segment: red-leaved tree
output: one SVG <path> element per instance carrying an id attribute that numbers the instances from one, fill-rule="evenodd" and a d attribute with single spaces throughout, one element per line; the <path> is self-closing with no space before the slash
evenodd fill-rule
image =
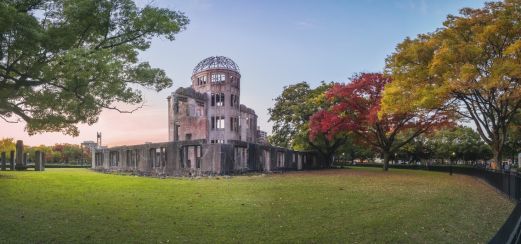
<path id="1" fill-rule="evenodd" d="M 310 141 L 319 136 L 324 136 L 329 140 L 333 140 L 340 134 L 348 132 L 356 134 L 360 140 L 369 145 L 382 154 L 384 162 L 383 170 L 388 170 L 388 165 L 392 154 L 419 135 L 440 126 L 449 125 L 452 117 L 448 113 L 438 109 L 417 111 L 400 114 L 379 114 L 382 95 L 385 85 L 391 82 L 391 78 L 379 73 L 362 73 L 354 76 L 349 84 L 337 84 L 327 90 L 325 95 L 330 105 L 314 114 L 310 120 Z"/>

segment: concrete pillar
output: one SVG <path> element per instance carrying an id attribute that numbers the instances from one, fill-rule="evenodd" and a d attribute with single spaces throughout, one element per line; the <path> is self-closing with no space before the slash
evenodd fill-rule
<path id="1" fill-rule="evenodd" d="M 110 152 L 108 150 L 104 149 L 103 151 L 102 149 L 103 165 L 105 169 L 111 168 L 110 167 Z"/>
<path id="2" fill-rule="evenodd" d="M 189 170 L 192 166 L 190 159 L 189 148 L 188 146 L 184 146 L 184 157 L 186 168 L 189 168 Z"/>
<path id="3" fill-rule="evenodd" d="M 4 171 L 6 170 L 6 152 L 2 152 L 0 157 L 1 161 L 1 170 Z"/>
<path id="4" fill-rule="evenodd" d="M 46 153 L 42 152 L 40 154 L 40 171 L 44 171 L 45 169 L 45 154 Z"/>
<path id="5" fill-rule="evenodd" d="M 12 171 L 15 170 L 15 151 L 10 151 L 10 168 Z"/>
<path id="6" fill-rule="evenodd" d="M 34 162 L 35 166 L 34 167 L 35 171 L 41 171 L 42 157 L 41 153 L 40 151 L 36 151 L 35 154 Z"/>
<path id="7" fill-rule="evenodd" d="M 24 159 L 23 146 L 23 142 L 22 140 L 18 140 L 16 143 L 16 158 L 15 156 L 16 162 L 16 169 L 22 169 L 24 164 Z"/>
<path id="8" fill-rule="evenodd" d="M 160 158 L 159 163 L 160 161 L 160 165 L 161 169 L 165 164 L 166 166 L 166 162 L 164 160 L 165 156 L 165 152 L 163 147 L 160 147 Z"/>
<path id="9" fill-rule="evenodd" d="M 302 156 L 299 154 L 297 154 L 297 168 L 298 170 L 302 170 L 303 166 L 302 168 Z"/>
<path id="10" fill-rule="evenodd" d="M 270 170 L 271 172 L 271 158 L 270 158 L 271 156 L 269 151 L 267 150 L 263 150 L 264 156 L 264 158 L 265 170 L 269 172 Z"/>
<path id="11" fill-rule="evenodd" d="M 197 161 L 198 155 L 197 151 L 198 153 L 197 149 L 198 151 L 198 146 L 194 146 L 193 149 L 194 147 L 193 151 L 194 149 L 194 157 L 193 168 L 196 169 L 198 168 Z"/>
<path id="12" fill-rule="evenodd" d="M 24 156 L 23 159 L 23 165 L 26 166 L 27 166 L 29 158 L 29 154 L 28 153 L 24 153 L 23 156 Z"/>
<path id="13" fill-rule="evenodd" d="M 96 150 L 93 148 L 91 148 L 91 167 L 93 170 L 96 166 Z"/>
<path id="14" fill-rule="evenodd" d="M 34 160 L 34 169 L 35 171 L 39 171 L 40 157 L 40 151 L 36 151 L 35 153 Z"/>

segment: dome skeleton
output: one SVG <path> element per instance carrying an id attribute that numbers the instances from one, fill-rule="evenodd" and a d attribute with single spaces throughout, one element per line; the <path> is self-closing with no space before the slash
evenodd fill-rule
<path id="1" fill-rule="evenodd" d="M 194 74 L 204 71 L 214 69 L 225 69 L 233 71 L 240 73 L 239 67 L 238 66 L 234 61 L 229 58 L 222 56 L 212 56 L 214 57 L 209 57 L 205 59 L 198 63 L 196 67 L 194 68 L 193 73 Z"/>
<path id="2" fill-rule="evenodd" d="M 222 56 L 215 56 L 206 58 L 199 62 L 193 70 L 191 78 L 192 83 L 190 87 L 180 88 L 173 92 L 168 100 L 169 106 L 168 113 L 169 123 L 169 141 L 184 141 L 205 140 L 208 144 L 231 143 L 237 142 L 256 143 L 258 138 L 257 116 L 254 110 L 240 103 L 240 87 L 241 77 L 238 65 L 232 59 Z"/>

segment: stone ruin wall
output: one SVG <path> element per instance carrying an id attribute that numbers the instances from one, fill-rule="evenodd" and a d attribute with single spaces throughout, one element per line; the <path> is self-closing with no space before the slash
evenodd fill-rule
<path id="1" fill-rule="evenodd" d="M 230 175 L 251 172 L 270 172 L 324 168 L 323 161 L 315 152 L 300 152 L 277 147 L 236 141 L 226 144 L 209 144 L 204 140 L 156 143 L 128 146 L 124 146 L 95 150 L 92 162 L 92 168 L 99 171 L 112 171 L 133 172 L 140 175 L 151 176 L 189 176 Z"/>

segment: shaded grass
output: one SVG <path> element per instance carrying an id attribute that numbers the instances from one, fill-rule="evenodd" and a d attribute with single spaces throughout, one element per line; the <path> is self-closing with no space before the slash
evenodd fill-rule
<path id="1" fill-rule="evenodd" d="M 490 186 L 475 178 L 458 175 L 452 176 L 436 172 L 394 169 L 386 173 L 378 169 L 356 168 L 345 169 L 287 173 L 283 175 L 233 177 L 229 179 L 220 178 L 195 180 L 185 179 L 163 179 L 112 175 L 97 173 L 84 169 L 49 169 L 44 172 L 0 172 L 0 242 L 148 242 L 362 242 L 366 243 L 381 242 L 487 242 L 506 219 L 514 205 Z"/>

